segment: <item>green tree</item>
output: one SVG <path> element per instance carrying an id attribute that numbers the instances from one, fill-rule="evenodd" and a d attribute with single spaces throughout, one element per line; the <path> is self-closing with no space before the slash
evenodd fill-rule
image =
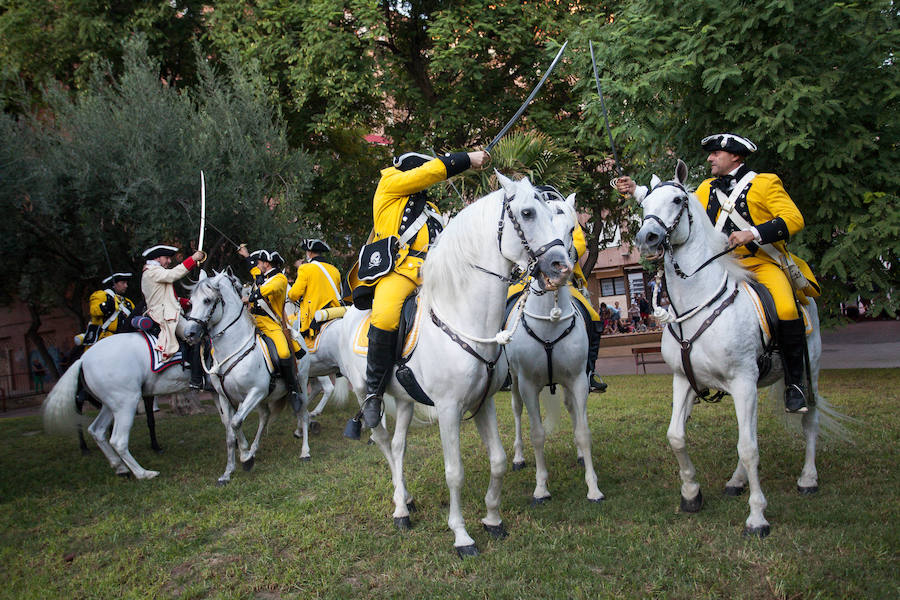
<path id="1" fill-rule="evenodd" d="M 676 155 L 697 166 L 706 158 L 698 143 L 705 134 L 734 130 L 754 140 L 761 149 L 750 158 L 753 169 L 778 173 L 805 216 L 807 225 L 791 246 L 812 263 L 823 286 L 825 311 L 835 316 L 839 302 L 859 292 L 874 299 L 873 309 L 895 315 L 899 304 L 897 259 L 900 254 L 900 213 L 896 209 L 900 179 L 896 166 L 898 162 L 900 76 L 893 59 L 900 40 L 897 4 L 889 0 L 860 3 L 830 1 L 799 3 L 788 0 L 768 0 L 752 5 L 736 1 L 687 0 L 676 7 L 662 0 L 638 0 L 625 4 L 610 25 L 587 19 L 575 39 L 594 40 L 601 63 L 602 80 L 608 91 L 613 123 L 631 174 L 646 178 L 651 170 L 671 173 Z M 586 111 L 577 131 L 585 139 L 603 128 L 599 112 Z M 694 175 L 705 171 L 696 166 Z"/>
<path id="2" fill-rule="evenodd" d="M 39 312 L 46 306 L 62 304 L 80 316 L 86 296 L 109 271 L 104 249 L 108 249 L 113 269 L 140 272 L 140 251 L 155 243 L 172 243 L 188 251 L 197 240 L 200 211 L 200 169 L 205 171 L 209 219 L 234 240 L 278 248 L 287 258 L 309 228 L 304 219 L 304 202 L 312 175 L 312 164 L 303 152 L 291 149 L 278 110 L 269 103 L 259 71 L 251 65 L 233 67 L 228 77 L 217 74 L 201 61 L 199 68 L 201 84 L 186 94 L 161 81 L 159 64 L 147 56 L 147 44 L 138 36 L 125 45 L 123 75 L 115 78 L 108 69 L 97 69 L 85 91 L 74 96 L 56 86 L 46 89 L 42 100 L 52 110 L 20 118 L 3 115 L 0 145 L 0 207 L 6 217 L 0 224 L 4 297 L 18 296 Z M 211 265 L 220 267 L 235 259 L 234 250 L 220 235 L 209 229 L 207 239 Z"/>

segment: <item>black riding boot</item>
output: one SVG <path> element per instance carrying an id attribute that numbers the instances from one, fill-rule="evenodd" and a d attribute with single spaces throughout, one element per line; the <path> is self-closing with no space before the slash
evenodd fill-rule
<path id="1" fill-rule="evenodd" d="M 790 413 L 806 413 L 808 409 L 804 394 L 805 370 L 805 327 L 802 319 L 786 321 L 779 321 L 779 343 L 783 360 L 785 375 L 785 410 Z"/>
<path id="2" fill-rule="evenodd" d="M 606 392 L 608 385 L 597 375 L 595 375 L 595 366 L 599 350 L 600 342 L 602 331 L 602 324 L 591 321 L 587 321 L 586 327 L 589 343 L 588 351 L 587 370 L 589 381 L 589 391 L 597 391 L 601 393 Z"/>
<path id="3" fill-rule="evenodd" d="M 366 382 L 366 399 L 362 411 L 363 423 L 366 427 L 373 428 L 377 427 L 381 420 L 382 396 L 390 377 L 393 366 L 398 333 L 394 331 L 385 331 L 370 325 L 368 336 L 369 345 L 367 359 Z"/>
<path id="4" fill-rule="evenodd" d="M 201 341 L 188 347 L 190 368 L 191 373 L 189 386 L 193 389 L 201 390 L 205 389 L 204 375 L 201 360 Z"/>
<path id="5" fill-rule="evenodd" d="M 294 361 L 290 358 L 278 358 L 280 373 L 288 392 L 288 398 L 295 414 L 299 414 L 302 408 L 301 397 Z"/>

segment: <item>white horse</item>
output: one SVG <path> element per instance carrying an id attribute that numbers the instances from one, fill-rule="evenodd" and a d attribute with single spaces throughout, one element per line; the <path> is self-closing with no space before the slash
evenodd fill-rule
<path id="1" fill-rule="evenodd" d="M 81 376 L 90 394 L 101 402 L 100 412 L 88 429 L 117 474 L 125 477 L 131 472 L 137 479 L 148 479 L 158 476 L 158 471 L 144 469 L 129 452 L 129 436 L 138 405 L 144 397 L 171 394 L 189 390 L 190 373 L 177 364 L 158 372 L 152 372 L 150 348 L 142 333 L 122 333 L 99 340 L 78 360 L 70 366 L 45 399 L 42 410 L 45 429 L 49 432 L 75 432 L 82 418 L 78 413 L 75 400 Z M 106 435 L 111 423 L 113 429 L 107 441 Z"/>
<path id="2" fill-rule="evenodd" d="M 240 460 L 245 471 L 252 469 L 261 437 L 273 409 L 278 413 L 283 407 L 287 393 L 286 385 L 280 377 L 270 389 L 271 378 L 266 364 L 265 351 L 257 337 L 256 326 L 252 316 L 242 303 L 240 282 L 228 273 L 224 272 L 200 280 L 191 293 L 191 311 L 186 317 L 187 323 L 184 328 L 185 340 L 196 342 L 208 335 L 212 350 L 210 358 L 212 365 L 207 371 L 216 390 L 219 412 L 226 431 L 227 462 L 225 470 L 216 483 L 223 486 L 229 482 L 235 469 L 235 453 L 239 446 L 241 453 Z M 306 408 L 306 392 L 308 360 L 305 355 L 298 365 L 298 380 L 301 393 L 302 440 L 301 460 L 309 460 L 308 430 L 309 418 Z M 249 413 L 255 409 L 259 412 L 259 424 L 253 443 L 249 444 L 242 431 L 242 426 Z"/>
<path id="3" fill-rule="evenodd" d="M 530 433 L 535 456 L 536 484 L 532 498 L 532 505 L 544 503 L 551 497 L 548 487 L 548 475 L 544 453 L 545 427 L 541 420 L 539 394 L 546 385 L 554 391 L 557 384 L 565 390 L 565 403 L 572 419 L 578 459 L 584 465 L 589 501 L 600 502 L 605 498 L 599 489 L 592 461 L 590 432 L 587 420 L 588 375 L 585 369 L 588 351 L 588 338 L 584 319 L 566 284 L 555 290 L 544 290 L 532 279 L 524 305 L 517 305 L 510 317 L 522 319 L 505 350 L 511 375 L 511 398 L 515 427 L 513 469 L 524 468 L 521 416 L 523 401 L 530 419 Z M 574 194 L 563 201 L 549 203 L 566 234 L 563 242 L 571 249 L 575 217 Z M 548 422 L 559 413 L 559 399 L 555 395 L 544 403 L 548 413 Z"/>
<path id="4" fill-rule="evenodd" d="M 506 456 L 499 437 L 493 395 L 503 383 L 507 370 L 498 341 L 508 341 L 508 337 L 497 334 L 503 324 L 508 279 L 514 266 L 540 269 L 539 279 L 557 286 L 569 277 L 572 267 L 548 206 L 536 196 L 535 190 L 527 178 L 515 182 L 497 173 L 502 188 L 472 203 L 452 219 L 428 254 L 423 267 L 423 284 L 419 296 L 420 317 L 417 346 L 405 366 L 411 370 L 425 394 L 433 403 L 439 424 L 450 503 L 448 524 L 454 535 L 454 545 L 460 556 L 477 554 L 477 547 L 465 528 L 460 501 L 463 473 L 459 435 L 464 414 L 470 410 L 489 456 L 491 476 L 485 499 L 487 512 L 481 523 L 495 538 L 507 535 L 499 511 L 502 478 L 506 470 Z M 407 433 L 413 414 L 413 399 L 393 376 L 386 391 L 396 399 L 396 422 L 392 441 L 383 423 L 372 432 L 372 437 L 387 459 L 392 475 L 395 525 L 402 530 L 410 526 L 409 511 L 414 502 L 406 487 L 403 469 Z M 368 314 L 351 307 L 343 318 L 341 369 L 355 390 L 365 390 L 366 358 L 353 352 L 356 332 Z"/>
<path id="5" fill-rule="evenodd" d="M 749 483 L 750 514 L 746 521 L 744 535 L 767 536 L 771 528 L 763 513 L 767 504 L 761 488 L 758 470 L 759 456 L 757 436 L 757 388 L 782 382 L 781 360 L 776 357 L 769 372 L 761 374 L 758 359 L 766 354 L 763 330 L 747 281 L 750 275 L 729 255 L 707 262 L 727 247 L 727 236 L 716 231 L 696 197 L 682 186 L 688 172 L 684 163 L 679 161 L 674 181 L 662 183 L 654 176 L 650 191 L 643 201 L 643 223 L 636 238 L 637 246 L 644 257 L 663 262 L 666 288 L 676 320 L 664 330 L 661 347 L 663 358 L 674 372 L 672 411 L 667 437 L 679 463 L 681 480 L 681 510 L 696 513 L 702 506 L 702 495 L 686 446 L 685 426 L 699 391 L 708 388 L 724 391 L 733 396 L 738 425 L 738 464 L 725 489 L 727 495 L 739 495 Z M 811 300 L 806 309 L 810 331 L 807 337 L 811 385 L 809 411 L 801 417 L 806 443 L 805 461 L 797 483 L 800 493 L 815 493 L 818 489 L 815 455 L 820 412 L 832 410 L 818 393 L 819 360 L 822 350 L 816 304 Z M 697 390 L 692 387 L 689 370 L 693 372 Z M 678 343 L 673 328 L 684 342 Z"/>

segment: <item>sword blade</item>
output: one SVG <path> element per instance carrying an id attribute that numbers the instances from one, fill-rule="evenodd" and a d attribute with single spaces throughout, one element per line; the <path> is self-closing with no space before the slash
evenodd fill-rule
<path id="1" fill-rule="evenodd" d="M 599 79 L 597 67 L 595 59 L 592 41 L 590 41 L 589 44 L 594 76 L 604 118 L 605 128 L 608 135 L 617 171 L 620 177 L 623 175 L 623 170 L 620 164 L 616 151 L 613 138 L 609 124 L 609 121 L 604 99 Z"/>
<path id="2" fill-rule="evenodd" d="M 204 172 L 201 169 L 201 219 L 198 246 L 198 251 L 202 251 L 205 234 L 206 216 L 206 204 L 205 181 Z"/>
<path id="3" fill-rule="evenodd" d="M 485 150 L 489 152 L 501 139 L 524 112 L 530 103 L 534 98 L 560 59 L 568 44 L 568 39 L 560 49 L 552 62 L 537 85 L 532 91 L 528 97 L 515 114 L 497 135 L 488 145 Z"/>

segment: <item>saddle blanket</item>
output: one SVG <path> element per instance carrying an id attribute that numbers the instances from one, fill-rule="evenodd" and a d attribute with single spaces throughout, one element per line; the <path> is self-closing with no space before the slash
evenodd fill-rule
<path id="1" fill-rule="evenodd" d="M 155 373 L 159 373 L 172 366 L 182 364 L 183 360 L 182 354 L 180 350 L 164 361 L 162 352 L 156 349 L 158 344 L 158 338 L 145 331 L 141 331 L 147 344 L 151 362 L 151 371 Z"/>
<path id="2" fill-rule="evenodd" d="M 369 312 L 363 320 L 359 324 L 353 338 L 354 341 L 353 346 L 354 353 L 361 356 L 367 356 L 368 352 L 368 333 L 371 322 L 371 312 Z M 401 354 L 402 359 L 408 357 L 414 350 L 417 344 L 420 329 L 421 311 L 417 305 L 414 319 L 406 334 Z"/>
<path id="3" fill-rule="evenodd" d="M 746 282 L 742 282 L 741 286 L 751 299 L 756 312 L 760 327 L 763 333 L 763 344 L 768 345 L 773 336 L 772 329 L 770 325 L 770 321 L 766 314 L 765 308 L 762 300 L 757 292 L 751 285 Z M 806 305 L 800 305 L 801 318 L 803 319 L 805 326 L 805 332 L 807 336 L 812 332 L 812 328 L 807 307 Z"/>
<path id="4" fill-rule="evenodd" d="M 328 326 L 335 322 L 335 320 L 329 320 L 324 323 L 320 328 L 318 332 L 315 336 L 309 337 L 304 337 L 304 341 L 308 352 L 311 353 L 315 353 L 318 349 L 320 340 L 323 333 Z"/>

